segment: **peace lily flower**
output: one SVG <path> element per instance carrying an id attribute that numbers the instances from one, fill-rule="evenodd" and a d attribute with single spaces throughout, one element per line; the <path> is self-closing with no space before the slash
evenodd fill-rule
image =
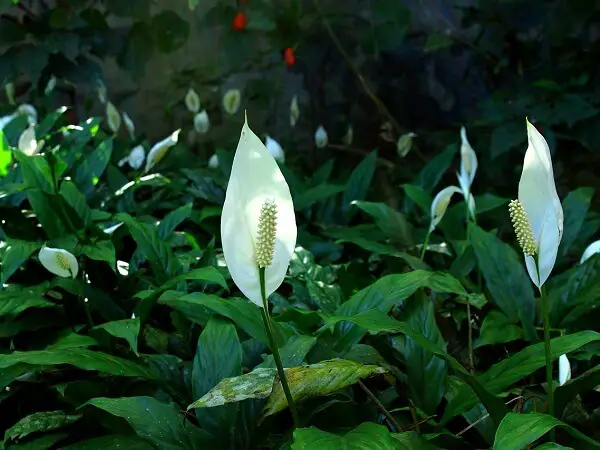
<path id="1" fill-rule="evenodd" d="M 200 106 L 200 100 L 198 95 L 194 89 L 190 88 L 186 94 L 185 99 L 184 99 L 186 107 L 190 112 L 194 114 L 199 112 Z"/>
<path id="2" fill-rule="evenodd" d="M 584 262 L 592 256 L 597 253 L 600 253 L 600 240 L 594 242 L 587 247 L 586 248 L 583 253 L 580 260 L 580 264 L 584 263 Z"/>
<path id="3" fill-rule="evenodd" d="M 194 127 L 197 132 L 201 134 L 205 134 L 209 130 L 210 126 L 210 120 L 206 110 L 203 111 L 195 115 L 194 120 Z"/>
<path id="4" fill-rule="evenodd" d="M 326 131 L 323 126 L 319 126 L 316 132 L 315 133 L 314 137 L 317 148 L 323 148 L 327 146 L 328 144 L 328 136 Z"/>
<path id="5" fill-rule="evenodd" d="M 127 162 L 132 169 L 137 170 L 141 168 L 144 162 L 145 158 L 145 150 L 142 145 L 138 145 L 133 148 L 127 157 Z"/>
<path id="6" fill-rule="evenodd" d="M 240 106 L 241 100 L 241 93 L 239 89 L 229 89 L 225 94 L 222 99 L 223 105 L 224 110 L 230 115 L 234 115 L 238 110 Z"/>
<path id="7" fill-rule="evenodd" d="M 460 132 L 461 140 L 461 160 L 460 171 L 457 175 L 459 184 L 466 200 L 469 197 L 471 186 L 477 170 L 478 164 L 477 156 L 476 155 L 466 136 L 466 131 L 465 127 L 462 127 Z"/>
<path id="8" fill-rule="evenodd" d="M 45 95 L 49 95 L 54 89 L 56 87 L 57 81 L 56 77 L 53 75 L 52 75 L 49 80 L 44 90 Z"/>
<path id="9" fill-rule="evenodd" d="M 13 105 L 16 103 L 15 100 L 15 88 L 14 83 L 10 82 L 6 84 L 5 85 L 5 92 L 9 102 L 9 104 Z"/>
<path id="10" fill-rule="evenodd" d="M 114 133 L 118 132 L 121 125 L 121 117 L 118 111 L 114 105 L 109 101 L 106 105 L 106 109 L 107 123 L 110 130 Z"/>
<path id="11" fill-rule="evenodd" d="M 295 95 L 292 100 L 290 104 L 290 123 L 292 127 L 296 127 L 295 126 L 299 118 L 299 114 L 300 114 L 297 96 Z"/>
<path id="12" fill-rule="evenodd" d="M 554 266 L 563 231 L 563 211 L 555 186 L 552 164 L 549 148 L 544 138 L 533 125 L 526 121 L 528 136 L 528 147 L 525 155 L 523 169 L 518 190 L 518 200 L 514 200 L 508 205 L 517 238 L 524 252 L 526 266 L 530 277 L 535 285 L 540 289 L 549 276 Z"/>
<path id="13" fill-rule="evenodd" d="M 77 260 L 74 255 L 64 249 L 52 248 L 44 246 L 39 252 L 38 257 L 42 265 L 50 272 L 58 276 L 67 278 L 70 277 L 74 278 L 77 276 L 79 268 Z"/>
<path id="14" fill-rule="evenodd" d="M 454 186 L 450 186 L 441 190 L 435 197 L 432 202 L 430 216 L 431 214 L 431 221 L 430 225 L 429 232 L 433 231 L 442 219 L 447 209 L 453 195 L 462 192 L 458 187 Z"/>
<path id="15" fill-rule="evenodd" d="M 211 169 L 215 169 L 219 167 L 219 159 L 217 155 L 218 154 L 214 154 L 209 158 L 208 163 L 208 167 Z"/>
<path id="16" fill-rule="evenodd" d="M 280 144 L 275 140 L 268 135 L 265 140 L 265 145 L 270 155 L 277 161 L 281 163 L 285 163 L 285 154 Z"/>
<path id="17" fill-rule="evenodd" d="M 343 144 L 348 147 L 352 144 L 353 140 L 353 129 L 352 125 L 348 125 L 348 127 L 346 133 L 342 139 Z"/>
<path id="18" fill-rule="evenodd" d="M 16 111 L 16 115 L 26 115 L 29 125 L 33 125 L 37 124 L 38 117 L 37 110 L 32 105 L 28 104 L 21 104 Z"/>
<path id="19" fill-rule="evenodd" d="M 44 140 L 37 141 L 35 133 L 35 125 L 30 125 L 21 135 L 18 142 L 18 149 L 22 152 L 30 156 L 37 154 L 42 148 L 44 144 Z"/>
<path id="20" fill-rule="evenodd" d="M 128 132 L 131 140 L 135 140 L 135 126 L 132 120 L 129 115 L 125 112 L 122 113 L 123 121 Z"/>
<path id="21" fill-rule="evenodd" d="M 571 368 L 570 363 L 566 355 L 564 354 L 559 357 L 559 385 L 561 386 L 571 379 Z"/>
<path id="22" fill-rule="evenodd" d="M 104 229 L 104 233 L 111 235 L 121 226 L 123 225 L 123 222 L 119 222 L 119 223 Z"/>
<path id="23" fill-rule="evenodd" d="M 412 147 L 413 138 L 417 136 L 414 132 L 409 132 L 400 136 L 396 144 L 397 148 L 397 154 L 402 158 L 406 157 L 406 156 L 410 151 Z"/>
<path id="24" fill-rule="evenodd" d="M 98 98 L 102 104 L 106 103 L 107 99 L 107 90 L 105 85 L 102 80 L 98 79 L 96 89 L 98 97 Z"/>
<path id="25" fill-rule="evenodd" d="M 169 136 L 161 141 L 154 145 L 149 152 L 147 157 L 146 162 L 145 172 L 147 172 L 159 162 L 163 159 L 169 149 L 177 143 L 181 129 L 178 129 Z"/>
<path id="26" fill-rule="evenodd" d="M 234 282 L 247 298 L 260 307 L 263 307 L 259 276 L 259 266 L 265 268 L 265 293 L 266 297 L 273 293 L 281 284 L 287 271 L 295 247 L 297 232 L 293 203 L 289 189 L 284 177 L 277 164 L 265 146 L 249 127 L 246 120 L 242 130 L 232 167 L 221 218 L 221 234 L 224 257 Z"/>

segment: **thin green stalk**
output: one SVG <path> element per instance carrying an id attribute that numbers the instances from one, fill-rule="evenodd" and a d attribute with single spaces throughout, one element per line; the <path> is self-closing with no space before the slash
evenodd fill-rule
<path id="1" fill-rule="evenodd" d="M 469 298 L 467 296 L 467 302 L 466 306 L 467 310 L 468 332 L 468 345 L 469 361 L 470 369 L 471 373 L 474 373 L 475 367 L 474 363 L 473 342 L 473 333 L 471 321 L 471 310 Z M 469 241 L 471 223 L 471 219 L 468 201 L 465 198 L 465 202 L 466 236 L 466 240 Z M 481 278 L 480 273 L 481 272 L 477 271 L 478 277 L 478 286 L 479 292 L 481 289 Z M 475 213 L 472 218 L 474 223 L 476 224 Z"/>
<path id="2" fill-rule="evenodd" d="M 429 229 L 426 235 L 424 243 L 421 251 L 420 260 L 423 261 L 428 245 L 430 239 L 431 231 Z"/>
<path id="3" fill-rule="evenodd" d="M 269 313 L 265 290 L 265 268 L 259 268 L 259 276 L 262 301 L 263 302 L 262 315 L 265 328 L 278 373 L 287 402 L 291 411 L 295 428 L 299 428 L 300 424 L 298 414 L 294 400 L 292 396 L 279 353 L 277 345 L 275 341 L 273 330 L 271 325 L 271 321 Z"/>
<path id="4" fill-rule="evenodd" d="M 549 415 L 554 416 L 554 397 L 553 388 L 552 365 L 551 355 L 550 324 L 548 298 L 542 286 L 540 290 L 544 330 L 545 355 L 546 365 L 546 379 L 548 394 Z M 555 432 L 553 428 L 550 433 L 551 441 L 554 442 L 555 436 Z"/>

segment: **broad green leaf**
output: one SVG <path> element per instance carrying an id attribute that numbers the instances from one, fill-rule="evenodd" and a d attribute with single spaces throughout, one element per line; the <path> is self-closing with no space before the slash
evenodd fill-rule
<path id="1" fill-rule="evenodd" d="M 458 149 L 457 145 L 451 143 L 443 152 L 431 159 L 423 169 L 419 173 L 415 179 L 410 184 L 418 186 L 424 189 L 427 193 L 431 194 L 436 188 L 443 175 L 451 165 L 456 153 Z"/>
<path id="2" fill-rule="evenodd" d="M 125 419 L 133 429 L 138 436 L 156 448 L 163 450 L 201 450 L 207 448 L 213 448 L 213 444 L 206 432 L 196 427 L 188 421 L 184 422 L 180 412 L 176 407 L 163 403 L 151 397 L 123 397 L 119 398 L 95 398 L 81 406 L 93 406 L 103 410 L 115 416 Z"/>
<path id="3" fill-rule="evenodd" d="M 193 362 L 192 377 L 192 388 L 193 398 L 201 398 L 213 388 L 223 379 L 239 376 L 242 372 L 242 348 L 234 324 L 213 316 L 208 322 L 199 339 L 195 358 Z M 200 426 L 221 442 L 224 447 L 230 447 L 230 440 L 233 436 L 236 426 L 239 405 L 234 404 L 220 406 L 213 410 L 196 409 L 196 415 Z"/>
<path id="4" fill-rule="evenodd" d="M 429 216 L 430 212 L 430 208 L 433 201 L 433 198 L 430 193 L 420 186 L 413 185 L 409 184 L 402 185 L 402 186 L 406 195 L 407 195 L 408 199 L 417 204 L 422 211 Z"/>
<path id="5" fill-rule="evenodd" d="M 536 339 L 536 334 L 533 325 L 535 317 L 535 301 L 531 282 L 524 267 L 524 261 L 509 245 L 504 243 L 494 235 L 485 231 L 474 224 L 470 229 L 469 238 L 477 256 L 478 263 L 494 302 L 504 313 L 512 323 L 516 323 L 520 320 L 525 331 L 526 337 L 530 340 Z"/>
<path id="6" fill-rule="evenodd" d="M 377 161 L 377 151 L 373 151 L 353 170 L 348 179 L 345 190 L 342 196 L 342 202 L 341 209 L 348 221 L 358 211 L 352 206 L 352 202 L 357 201 L 365 200 L 375 172 Z"/>
<path id="7" fill-rule="evenodd" d="M 65 332 L 61 333 L 58 338 L 45 348 L 48 350 L 67 349 L 80 348 L 85 348 L 99 345 L 95 339 L 88 335 L 80 334 L 76 332 L 71 329 L 66 329 Z"/>
<path id="8" fill-rule="evenodd" d="M 185 220 L 191 216 L 193 203 L 189 203 L 176 209 L 167 214 L 164 218 L 159 224 L 157 228 L 158 235 L 160 239 L 165 239 L 170 236 L 181 223 Z"/>
<path id="9" fill-rule="evenodd" d="M 299 193 L 294 199 L 294 206 L 297 211 L 300 211 L 313 205 L 320 200 L 326 199 L 345 190 L 347 186 L 343 185 L 322 184 L 317 186 L 316 186 Z"/>
<path id="10" fill-rule="evenodd" d="M 134 353 L 138 354 L 138 346 L 137 341 L 140 330 L 140 318 L 133 318 L 131 319 L 127 319 L 108 322 L 95 327 L 92 329 L 100 329 L 104 330 L 112 336 L 126 340 Z"/>
<path id="11" fill-rule="evenodd" d="M 86 256 L 91 259 L 99 261 L 104 261 L 108 263 L 113 271 L 117 270 L 116 269 L 116 255 L 114 246 L 111 240 L 101 240 L 103 241 L 98 241 L 92 244 L 89 244 L 82 247 L 82 254 Z"/>
<path id="12" fill-rule="evenodd" d="M 81 414 L 68 415 L 64 411 L 60 411 L 37 412 L 23 418 L 7 430 L 4 435 L 5 441 L 22 439 L 30 434 L 38 432 L 45 432 L 57 429 L 71 424 L 82 418 Z"/>
<path id="13" fill-rule="evenodd" d="M 546 443 L 542 445 L 535 448 L 535 450 L 576 450 L 571 447 L 566 447 L 552 442 L 550 443 Z"/>
<path id="14" fill-rule="evenodd" d="M 499 197 L 495 195 L 486 193 L 480 196 L 476 196 L 475 199 L 476 210 L 477 214 L 487 212 L 508 204 L 510 200 L 506 198 Z"/>
<path id="15" fill-rule="evenodd" d="M 600 365 L 598 365 L 575 378 L 573 378 L 563 385 L 556 387 L 554 395 L 555 405 L 555 413 L 558 417 L 562 417 L 563 411 L 569 402 L 575 398 L 579 394 L 583 394 L 597 387 L 600 383 Z"/>
<path id="16" fill-rule="evenodd" d="M 298 366 L 304 363 L 308 353 L 316 343 L 317 338 L 311 336 L 299 335 L 295 335 L 290 337 L 286 344 L 278 350 L 279 351 L 283 366 L 288 368 Z M 276 368 L 274 357 L 271 355 L 267 355 L 264 362 L 257 367 Z"/>
<path id="17" fill-rule="evenodd" d="M 490 156 L 492 160 L 515 147 L 525 143 L 526 139 L 525 127 L 522 120 L 517 120 L 515 121 L 507 122 L 495 128 L 492 133 L 490 149 Z"/>
<path id="18" fill-rule="evenodd" d="M 290 450 L 337 450 L 341 449 L 348 450 L 380 450 L 401 448 L 408 450 L 416 450 L 418 447 L 400 447 L 398 442 L 384 426 L 373 423 L 365 422 L 342 436 L 322 431 L 314 427 L 306 428 L 299 428 L 294 431 L 294 441 Z"/>
<path id="19" fill-rule="evenodd" d="M 69 436 L 69 434 L 65 432 L 55 432 L 57 433 L 44 434 L 39 437 L 35 437 L 21 441 L 12 445 L 7 443 L 6 447 L 2 447 L 2 441 L 0 441 L 0 448 L 3 448 L 7 450 L 35 450 L 55 448 L 54 445 L 63 440 Z"/>
<path id="20" fill-rule="evenodd" d="M 82 222 L 86 227 L 92 224 L 91 210 L 87 204 L 87 201 L 85 197 L 79 190 L 73 181 L 62 181 L 59 192 L 66 202 L 75 210 Z"/>
<path id="21" fill-rule="evenodd" d="M 121 358 L 96 351 L 92 351 L 85 349 L 75 349 L 58 349 L 50 351 L 45 350 L 29 351 L 24 352 L 16 351 L 12 353 L 0 355 L 0 369 L 5 369 L 20 363 L 39 366 L 52 366 L 66 364 L 74 366 L 83 370 L 90 370 L 102 372 L 110 375 L 140 377 L 150 379 L 156 378 L 156 375 L 149 369 L 141 364 Z"/>
<path id="22" fill-rule="evenodd" d="M 111 138 L 101 142 L 95 150 L 91 153 L 80 163 L 75 172 L 74 181 L 77 186 L 87 195 L 91 192 L 98 180 L 103 174 L 107 167 L 111 157 L 113 148 L 113 139 Z"/>
<path id="23" fill-rule="evenodd" d="M 570 192 L 565 198 L 562 203 L 564 218 L 564 231 L 559 246 L 558 257 L 563 258 L 567 255 L 571 246 L 578 236 L 585 221 L 591 200 L 594 194 L 594 189 L 589 187 L 581 187 Z"/>
<path id="24" fill-rule="evenodd" d="M 2 130 L 0 130 L 0 176 L 6 176 L 8 173 L 8 168 L 12 161 L 12 153 L 10 147 Z"/>
<path id="25" fill-rule="evenodd" d="M 129 450 L 153 450 L 156 448 L 137 436 L 118 435 L 108 435 L 85 440 L 70 445 L 61 449 L 64 450 L 111 450 L 123 448 Z"/>
<path id="26" fill-rule="evenodd" d="M 447 375 L 447 363 L 423 347 L 412 338 L 406 337 L 404 349 L 405 370 L 407 377 L 407 382 L 412 400 L 417 407 L 429 414 L 434 414 L 441 400 L 444 393 L 445 380 Z M 445 342 L 436 324 L 434 308 L 430 299 L 419 291 L 416 295 L 407 300 L 406 307 L 403 317 L 409 326 L 416 332 L 421 334 L 428 340 L 438 345 L 441 349 L 445 350 Z"/>
<path id="27" fill-rule="evenodd" d="M 566 428 L 566 430 L 577 443 L 577 448 L 583 450 L 600 448 L 600 444 L 572 427 L 549 415 L 535 412 L 525 414 L 511 413 L 507 414 L 500 424 L 497 430 L 493 450 L 521 450 L 546 434 L 547 432 L 556 427 Z"/>
<path id="28" fill-rule="evenodd" d="M 413 228 L 404 216 L 387 205 L 383 203 L 377 203 L 362 201 L 355 201 L 354 204 L 363 211 L 373 217 L 377 225 L 386 235 L 390 239 L 407 247 L 411 247 L 414 243 L 413 234 L 415 233 Z"/>
<path id="29" fill-rule="evenodd" d="M 308 278 L 306 285 L 311 301 L 317 306 L 318 310 L 326 314 L 331 314 L 339 307 L 342 302 L 342 292 L 340 288 L 337 284 L 327 284 L 321 281 L 316 281 Z"/>
<path id="30" fill-rule="evenodd" d="M 24 262 L 28 260 L 31 255 L 37 250 L 41 248 L 42 244 L 37 242 L 33 242 L 15 239 L 9 239 L 2 258 L 2 273 L 1 282 L 6 283 L 9 278 Z"/>
<path id="31" fill-rule="evenodd" d="M 53 308 L 59 306 L 41 296 L 33 295 L 27 295 L 26 293 L 19 290 L 14 292 L 4 290 L 0 290 L 0 317 L 7 316 L 14 318 L 29 308 Z"/>
<path id="32" fill-rule="evenodd" d="M 57 121 L 68 109 L 67 107 L 61 106 L 47 115 L 47 116 L 42 119 L 40 123 L 36 126 L 35 131 L 38 140 L 44 138 L 49 134 L 50 134 Z"/>
<path id="33" fill-rule="evenodd" d="M 478 337 L 474 343 L 474 348 L 478 348 L 487 345 L 489 345 L 510 342 L 522 338 L 522 329 L 518 326 L 510 322 L 506 316 L 502 312 L 493 310 L 491 310 L 484 320 Z"/>
<path id="34" fill-rule="evenodd" d="M 483 374 L 477 377 L 478 381 L 490 392 L 495 395 L 500 394 L 516 382 L 532 373 L 545 365 L 545 353 L 544 342 L 530 346 L 494 365 Z M 600 334 L 592 331 L 583 331 L 551 339 L 551 360 L 557 359 L 561 355 L 575 350 L 591 342 L 600 340 Z M 448 404 L 441 422 L 445 423 L 453 417 L 469 410 L 477 403 L 477 397 L 470 388 L 465 386 Z"/>
<path id="35" fill-rule="evenodd" d="M 37 218 L 48 238 L 53 239 L 63 236 L 67 231 L 60 217 L 57 213 L 60 197 L 52 196 L 40 190 L 32 190 L 27 192 L 27 198 Z"/>
<path id="36" fill-rule="evenodd" d="M 14 155 L 21 169 L 21 172 L 25 186 L 31 189 L 36 189 L 44 192 L 50 194 L 54 193 L 54 188 L 55 184 L 53 178 L 52 169 L 46 158 L 42 155 L 29 156 L 24 153 L 18 151 L 14 153 Z"/>

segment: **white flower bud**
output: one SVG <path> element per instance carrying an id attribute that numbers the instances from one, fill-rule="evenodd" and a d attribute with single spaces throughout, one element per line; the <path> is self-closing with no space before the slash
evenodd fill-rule
<path id="1" fill-rule="evenodd" d="M 315 143 L 318 149 L 319 148 L 323 148 L 327 146 L 328 144 L 328 136 L 326 131 L 323 126 L 319 126 L 314 136 Z"/>
<path id="2" fill-rule="evenodd" d="M 352 144 L 353 140 L 353 129 L 352 125 L 348 125 L 347 131 L 343 138 L 342 139 L 343 144 L 348 147 Z"/>
<path id="3" fill-rule="evenodd" d="M 204 110 L 194 116 L 194 127 L 197 132 L 201 134 L 207 133 L 210 127 L 210 120 L 207 112 L 208 111 Z"/>
<path id="4" fill-rule="evenodd" d="M 54 89 L 56 87 L 57 81 L 56 77 L 53 74 L 48 81 L 48 82 L 44 90 L 45 95 L 49 95 Z"/>
<path id="5" fill-rule="evenodd" d="M 121 125 L 121 117 L 118 111 L 111 101 L 106 104 L 106 109 L 107 123 L 110 130 L 114 133 L 117 134 Z"/>
<path id="6" fill-rule="evenodd" d="M 397 154 L 402 158 L 406 157 L 406 156 L 410 151 L 412 147 L 413 138 L 417 136 L 414 132 L 410 132 L 404 134 L 400 136 L 397 142 Z"/>
<path id="7" fill-rule="evenodd" d="M 145 158 L 145 150 L 142 145 L 138 145 L 133 148 L 127 158 L 127 163 L 128 161 L 129 166 L 135 170 L 137 170 L 141 168 L 144 162 Z"/>
<path id="8" fill-rule="evenodd" d="M 127 130 L 131 140 L 135 140 L 135 126 L 132 120 L 129 115 L 125 112 L 123 112 L 122 115 L 124 124 Z"/>
<path id="9" fill-rule="evenodd" d="M 229 89 L 223 97 L 223 107 L 226 112 L 230 115 L 234 115 L 238 110 L 240 106 L 241 102 L 241 93 L 239 89 Z"/>
<path id="10" fill-rule="evenodd" d="M 293 128 L 296 124 L 299 118 L 300 113 L 299 108 L 297 97 L 298 96 L 294 96 L 291 102 L 290 107 L 290 123 Z"/>
<path id="11" fill-rule="evenodd" d="M 22 152 L 30 156 L 37 154 L 42 148 L 44 144 L 43 140 L 39 141 L 39 143 L 36 139 L 35 130 L 35 125 L 30 125 L 21 135 L 18 142 L 18 149 Z"/>
<path id="12" fill-rule="evenodd" d="M 190 88 L 186 94 L 185 99 L 185 103 L 186 107 L 190 112 L 194 114 L 198 112 L 200 108 L 200 100 L 198 94 L 193 90 L 195 89 Z"/>
<path id="13" fill-rule="evenodd" d="M 559 357 L 559 385 L 561 386 L 571 379 L 571 368 L 570 363 L 566 355 L 564 354 Z"/>
<path id="14" fill-rule="evenodd" d="M 63 249 L 52 248 L 44 246 L 39 252 L 38 256 L 41 263 L 48 271 L 58 276 L 66 278 L 70 277 L 74 278 L 77 276 L 79 268 L 77 260 L 73 254 Z"/>
<path id="15" fill-rule="evenodd" d="M 280 144 L 275 140 L 269 136 L 267 136 L 265 141 L 265 145 L 270 155 L 277 161 L 281 163 L 285 163 L 285 154 Z"/>
<path id="16" fill-rule="evenodd" d="M 178 142 L 178 138 L 181 130 L 178 129 L 165 139 L 154 145 L 150 151 L 146 160 L 146 164 L 145 171 L 146 173 L 159 162 L 163 159 L 170 147 L 174 146 Z"/>
<path id="17" fill-rule="evenodd" d="M 219 159 L 217 155 L 218 154 L 213 154 L 209 159 L 208 163 L 208 167 L 211 169 L 215 169 L 219 167 Z"/>

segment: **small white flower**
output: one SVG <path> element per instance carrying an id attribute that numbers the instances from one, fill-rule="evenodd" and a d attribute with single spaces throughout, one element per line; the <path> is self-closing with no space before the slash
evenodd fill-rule
<path id="1" fill-rule="evenodd" d="M 54 89 L 56 87 L 57 81 L 56 77 L 53 74 L 48 81 L 48 82 L 44 90 L 45 95 L 49 95 Z"/>
<path id="2" fill-rule="evenodd" d="M 123 222 L 120 222 L 110 227 L 106 228 L 102 231 L 105 231 L 103 232 L 109 235 L 113 234 L 119 227 L 123 225 Z"/>
<path id="3" fill-rule="evenodd" d="M 300 113 L 297 96 L 295 95 L 292 100 L 290 104 L 290 123 L 292 127 L 296 127 L 295 126 L 299 118 Z"/>
<path id="4" fill-rule="evenodd" d="M 147 172 L 159 162 L 163 159 L 169 148 L 173 146 L 178 142 L 178 138 L 181 130 L 179 129 L 163 140 L 153 146 L 148 154 L 146 161 L 145 173 Z"/>
<path id="5" fill-rule="evenodd" d="M 38 255 L 41 264 L 50 272 L 58 276 L 67 278 L 70 277 L 74 278 L 77 276 L 79 268 L 77 260 L 73 254 L 63 249 L 52 248 L 43 246 Z"/>
<path id="6" fill-rule="evenodd" d="M 15 99 L 15 88 L 14 83 L 10 82 L 5 84 L 5 92 L 9 102 L 9 104 L 14 105 L 16 104 Z"/>
<path id="7" fill-rule="evenodd" d="M 110 130 L 114 133 L 118 133 L 119 129 L 121 125 L 121 117 L 118 111 L 114 105 L 109 101 L 106 105 L 106 109 L 107 123 Z"/>
<path id="8" fill-rule="evenodd" d="M 208 167 L 212 169 L 215 169 L 219 167 L 219 159 L 216 153 L 209 158 L 208 165 Z"/>
<path id="9" fill-rule="evenodd" d="M 204 110 L 194 116 L 194 127 L 197 132 L 201 134 L 207 133 L 210 127 L 210 120 L 207 112 L 208 111 Z"/>
<path id="10" fill-rule="evenodd" d="M 33 125 L 37 124 L 38 117 L 37 110 L 32 105 L 28 104 L 21 104 L 17 109 L 16 114 L 19 115 L 23 115 L 27 116 L 28 124 Z"/>
<path id="11" fill-rule="evenodd" d="M 348 147 L 352 144 L 353 140 L 353 129 L 352 125 L 348 125 L 347 131 L 343 138 L 342 139 L 343 144 Z"/>
<path id="12" fill-rule="evenodd" d="M 462 127 L 460 132 L 461 140 L 461 160 L 460 171 L 457 175 L 459 183 L 465 199 L 469 198 L 471 192 L 471 188 L 478 166 L 477 156 L 469 142 L 466 135 L 466 131 L 465 127 Z M 475 211 L 471 211 L 471 216 L 474 217 Z"/>
<path id="13" fill-rule="evenodd" d="M 326 131 L 323 126 L 319 126 L 315 133 L 314 138 L 317 148 L 323 148 L 327 146 L 328 144 L 328 136 Z"/>
<path id="14" fill-rule="evenodd" d="M 21 135 L 18 142 L 18 149 L 22 152 L 30 156 L 37 154 L 42 148 L 44 144 L 44 140 L 37 141 L 35 133 L 35 125 L 30 125 Z"/>
<path id="15" fill-rule="evenodd" d="M 559 357 L 559 385 L 561 386 L 571 379 L 571 368 L 570 363 L 566 355 L 564 354 Z"/>
<path id="16" fill-rule="evenodd" d="M 458 187 L 454 186 L 450 186 L 441 190 L 435 197 L 432 203 L 431 208 L 431 221 L 429 231 L 433 231 L 437 225 L 442 219 L 446 211 L 452 197 L 456 193 L 460 193 L 462 192 Z"/>
<path id="17" fill-rule="evenodd" d="M 584 262 L 592 256 L 597 253 L 600 253 L 600 240 L 594 242 L 587 247 L 586 248 L 583 253 L 580 260 L 580 264 L 584 263 Z"/>
<path id="18" fill-rule="evenodd" d="M 241 102 L 241 93 L 239 89 L 229 89 L 225 94 L 222 99 L 223 105 L 224 110 L 230 115 L 234 115 L 238 110 L 240 106 Z"/>
<path id="19" fill-rule="evenodd" d="M 186 107 L 190 112 L 194 114 L 198 112 L 200 108 L 200 100 L 198 95 L 195 91 L 194 89 L 190 88 L 186 94 L 185 99 L 184 98 Z"/>
<path id="20" fill-rule="evenodd" d="M 270 155 L 277 161 L 281 163 L 285 163 L 285 154 L 280 144 L 275 140 L 268 135 L 265 140 L 265 145 Z"/>
<path id="21" fill-rule="evenodd" d="M 144 162 L 145 158 L 145 150 L 142 145 L 138 145 L 132 149 L 127 158 L 127 163 L 128 161 L 129 166 L 135 170 L 137 170 L 141 168 Z"/>
<path id="22" fill-rule="evenodd" d="M 132 120 L 129 115 L 125 112 L 123 112 L 122 115 L 124 124 L 129 134 L 131 140 L 135 140 L 135 126 Z"/>
<path id="23" fill-rule="evenodd" d="M 417 136 L 414 132 L 409 132 L 400 136 L 397 142 L 397 154 L 402 158 L 406 157 L 406 156 L 410 151 L 412 147 L 413 138 Z"/>
<path id="24" fill-rule="evenodd" d="M 102 104 L 106 103 L 107 99 L 107 90 L 105 85 L 102 80 L 98 79 L 96 89 L 98 97 L 98 98 Z"/>

